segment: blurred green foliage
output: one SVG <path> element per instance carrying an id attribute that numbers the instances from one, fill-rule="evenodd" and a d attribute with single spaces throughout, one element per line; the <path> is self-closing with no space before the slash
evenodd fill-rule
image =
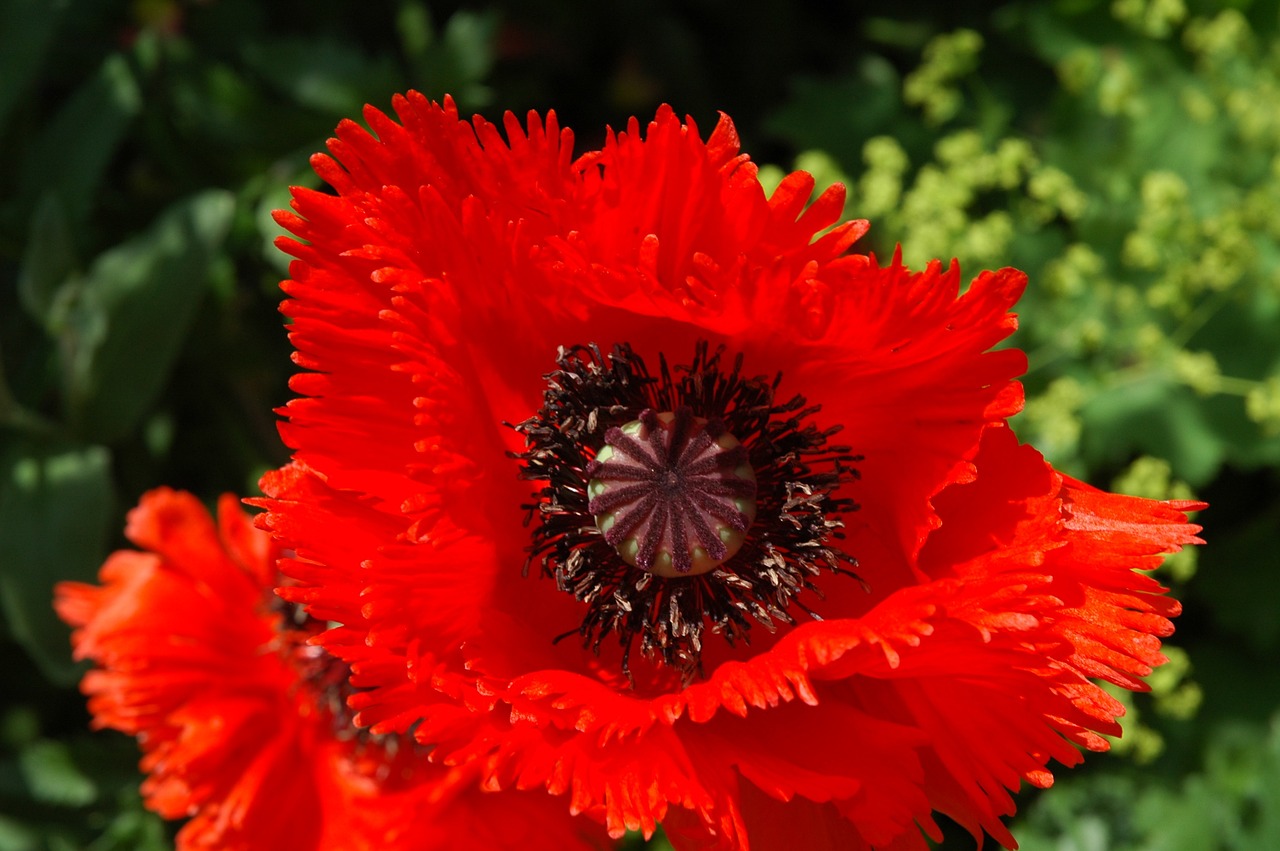
<path id="1" fill-rule="evenodd" d="M 0 399 L 0 640 L 15 669 L 0 700 L 0 850 L 166 848 L 172 829 L 141 809 L 134 744 L 117 735 L 90 735 L 64 630 L 48 607 L 55 580 L 92 577 L 140 492 L 163 482 L 212 498 L 222 491 L 253 493 L 260 472 L 285 460 L 270 410 L 287 399 L 288 351 L 275 309 L 285 259 L 272 246 L 271 210 L 287 203 L 289 184 L 316 185 L 306 163 L 337 121 L 408 88 L 456 96 L 463 111 L 555 109 L 588 148 L 604 128 L 669 102 L 709 129 L 719 108 L 733 116 L 767 183 L 794 165 L 850 187 L 848 214 L 874 222 L 863 248 L 887 257 L 900 242 L 909 263 L 957 256 L 968 270 L 1014 264 L 1031 274 L 1016 343 L 1031 354 L 1027 406 L 1017 428 L 1062 468 L 1093 483 L 1147 496 L 1209 499 L 1209 549 L 1172 558 L 1162 573 L 1186 603 L 1169 664 L 1152 678 L 1152 694 L 1123 697 L 1131 709 L 1117 753 L 1064 776 L 1050 795 L 1026 795 L 1015 831 L 1028 849 L 1280 848 L 1280 679 L 1274 676 L 1280 633 L 1280 113 L 1280 4 L 1275 0 L 1039 0 L 853 4 L 737 2 L 575 4 L 542 0 L 471 3 L 207 0 L 2 0 L 0 13 Z M 972 847 L 960 832 L 945 847 Z"/>

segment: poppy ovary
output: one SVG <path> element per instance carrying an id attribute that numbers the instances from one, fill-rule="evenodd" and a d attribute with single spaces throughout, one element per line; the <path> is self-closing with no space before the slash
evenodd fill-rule
<path id="1" fill-rule="evenodd" d="M 694 416 L 691 406 L 683 405 L 668 413 L 642 409 L 637 419 L 606 431 L 605 444 L 585 471 L 590 477 L 588 510 L 595 516 L 597 527 L 623 560 L 657 576 L 670 578 L 705 574 L 732 557 L 741 547 L 756 513 L 756 479 L 744 448 L 718 418 L 707 419 Z"/>

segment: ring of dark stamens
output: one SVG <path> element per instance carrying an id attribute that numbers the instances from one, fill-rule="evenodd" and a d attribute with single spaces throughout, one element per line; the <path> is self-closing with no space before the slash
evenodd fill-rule
<path id="1" fill-rule="evenodd" d="M 840 484 L 858 478 L 849 446 L 827 444 L 841 426 L 820 429 L 808 420 L 821 409 L 798 395 L 779 403 L 775 394 L 783 376 L 744 378 L 741 355 L 725 370 L 722 348 L 712 353 L 704 341 L 697 345 L 692 364 L 672 370 L 661 355 L 658 376 L 650 376 L 642 359 L 623 343 L 606 355 L 595 344 L 559 349 L 556 370 L 548 374 L 543 406 L 535 415 L 513 427 L 525 437 L 527 450 L 511 455 L 521 462 L 521 478 L 544 483 L 525 507 L 532 533 L 524 572 L 536 562 L 545 576 L 586 605 L 582 623 L 554 640 L 576 634 L 597 654 L 608 635 L 616 635 L 622 648 L 622 672 L 631 680 L 629 658 L 638 638 L 640 653 L 680 671 L 686 683 L 702 675 L 701 654 L 707 629 L 731 643 L 749 640 L 749 630 L 755 622 L 774 632 L 777 623 L 796 624 L 791 606 L 814 619 L 822 618 L 798 597 L 804 590 L 823 598 L 813 579 L 828 571 L 857 579 L 855 560 L 831 544 L 844 536 L 841 516 L 859 507 L 852 499 L 831 495 Z M 756 476 L 757 516 L 739 552 L 707 574 L 664 579 L 625 562 L 597 527 L 589 504 L 588 483 L 593 462 L 611 430 L 639 417 L 640 411 L 676 411 L 683 407 L 707 421 L 717 420 L 741 442 Z"/>

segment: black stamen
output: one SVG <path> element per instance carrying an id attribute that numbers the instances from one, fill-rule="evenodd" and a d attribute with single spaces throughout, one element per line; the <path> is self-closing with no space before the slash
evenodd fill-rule
<path id="1" fill-rule="evenodd" d="M 856 561 L 832 544 L 843 536 L 841 515 L 858 507 L 852 500 L 831 495 L 840 484 L 857 479 L 849 447 L 827 445 L 839 426 L 821 430 L 806 421 L 821 409 L 798 396 L 781 403 L 774 397 L 783 377 L 744 379 L 740 354 L 729 371 L 721 371 L 722 349 L 712 353 L 700 342 L 691 365 L 672 370 L 663 355 L 655 378 L 628 345 L 618 345 L 606 356 L 595 344 L 560 350 L 540 411 L 515 427 L 526 437 L 527 450 L 514 456 L 522 462 L 522 478 L 544 482 L 527 509 L 534 524 L 526 569 L 533 563 L 584 604 L 583 621 L 576 631 L 597 654 L 606 636 L 616 634 L 622 647 L 622 672 L 630 678 L 631 648 L 638 637 L 642 655 L 678 669 L 688 681 L 701 673 L 700 657 L 707 628 L 729 641 L 748 640 L 752 622 L 774 631 L 778 623 L 795 624 L 790 605 L 812 618 L 819 616 L 795 597 L 805 590 L 822 597 L 814 578 L 827 571 L 856 578 Z M 721 554 L 721 528 L 739 536 L 741 550 Z M 757 514 L 754 522 L 736 505 L 754 490 Z M 696 576 L 694 554 L 696 546 L 704 550 L 711 569 Z M 673 567 L 666 577 L 650 572 L 664 555 Z M 755 483 L 732 473 L 747 464 L 754 471 Z M 620 554 L 617 547 L 631 547 L 633 559 Z"/>

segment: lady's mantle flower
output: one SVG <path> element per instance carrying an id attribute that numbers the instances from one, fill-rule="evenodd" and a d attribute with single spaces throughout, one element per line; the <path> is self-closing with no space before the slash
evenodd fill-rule
<path id="1" fill-rule="evenodd" d="M 1020 782 L 1049 785 L 1048 762 L 1079 763 L 1078 746 L 1102 751 L 1122 709 L 1093 679 L 1141 689 L 1179 608 L 1144 571 L 1195 538 L 1186 503 L 1160 503 L 1102 493 L 1060 474 L 1012 435 L 1005 420 L 1021 408 L 1022 352 L 991 348 L 1010 334 L 1025 275 L 1012 269 L 982 273 L 962 292 L 959 269 L 934 263 L 919 273 L 846 252 L 867 224 L 832 225 L 845 203 L 839 186 L 809 202 L 814 180 L 796 172 L 767 199 L 727 117 L 705 139 L 665 107 L 648 127 L 608 134 L 603 149 L 575 158 L 553 115 L 494 126 L 413 94 L 394 100 L 399 122 L 368 108 L 369 133 L 348 120 L 313 165 L 337 194 L 297 189 L 281 247 L 295 256 L 285 304 L 300 373 L 281 428 L 295 462 L 266 478 L 263 524 L 297 554 L 282 567 L 297 584 L 281 592 L 319 619 L 338 623 L 319 642 L 354 669 L 356 719 L 375 735 L 411 734 L 446 765 L 480 766 L 486 786 L 568 793 L 570 810 L 603 817 L 613 835 L 663 822 L 676 846 L 924 848 L 937 810 L 1011 845 L 1003 817 Z"/>
<path id="2" fill-rule="evenodd" d="M 178 849 L 424 849 L 457 847 L 458 837 L 471 837 L 482 847 L 586 848 L 569 819 L 544 796 L 479 793 L 476 768 L 451 769 L 428 764 L 419 746 L 354 730 L 343 702 L 347 667 L 307 641 L 317 630 L 301 612 L 275 598 L 277 547 L 252 525 L 230 496 L 221 501 L 216 525 L 194 496 L 166 489 L 150 492 L 130 514 L 126 535 L 146 552 L 118 551 L 102 566 L 100 586 L 64 582 L 57 588 L 57 612 L 73 627 L 76 656 L 99 664 L 82 681 L 96 725 L 136 735 L 143 747 L 144 795 L 148 806 L 167 818 L 192 817 L 178 835 Z"/>

